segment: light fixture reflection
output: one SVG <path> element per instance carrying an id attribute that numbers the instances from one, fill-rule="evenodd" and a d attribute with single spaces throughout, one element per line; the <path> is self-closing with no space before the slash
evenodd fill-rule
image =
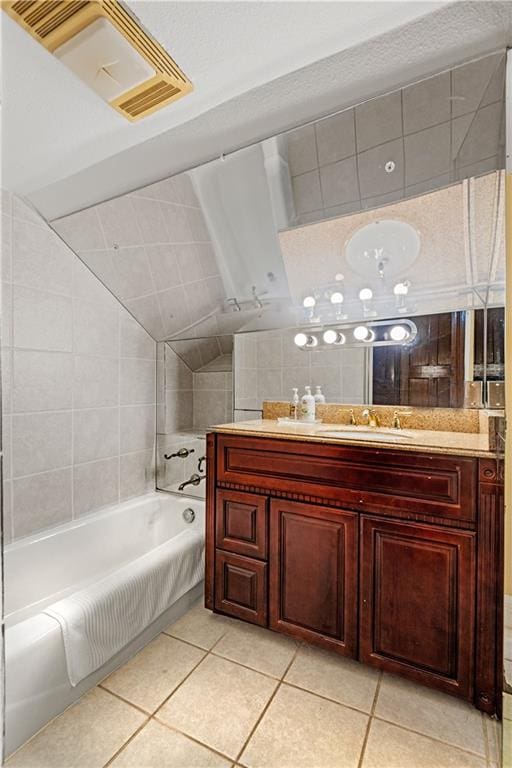
<path id="1" fill-rule="evenodd" d="M 397 325 L 392 327 L 389 334 L 391 339 L 397 342 L 401 342 L 406 341 L 410 337 L 410 333 L 408 329 L 404 326 L 400 325 Z"/>
<path id="2" fill-rule="evenodd" d="M 353 332 L 354 338 L 358 341 L 362 341 L 367 342 L 371 341 L 374 337 L 373 333 L 368 327 L 364 326 L 357 326 Z"/>
<path id="3" fill-rule="evenodd" d="M 311 335 L 307 335 L 303 333 L 297 333 L 294 338 L 294 342 L 297 346 L 301 348 L 308 347 L 314 347 L 318 345 L 318 340 L 316 336 Z"/>
<path id="4" fill-rule="evenodd" d="M 312 296 L 306 296 L 303 301 L 303 306 L 306 308 L 312 308 L 316 305 L 316 301 L 314 297 Z"/>
<path id="5" fill-rule="evenodd" d="M 393 289 L 393 293 L 397 296 L 404 296 L 408 294 L 410 284 L 407 282 L 400 282 L 395 285 Z"/>
<path id="6" fill-rule="evenodd" d="M 359 299 L 363 302 L 370 301 L 373 297 L 373 291 L 369 288 L 364 288 L 360 290 L 359 295 Z"/>
<path id="7" fill-rule="evenodd" d="M 338 291 L 336 291 L 331 294 L 330 300 L 333 305 L 338 305 L 344 302 L 344 297 L 342 293 Z"/>
<path id="8" fill-rule="evenodd" d="M 345 343 L 346 339 L 345 335 L 342 333 L 331 329 L 324 331 L 323 337 L 323 341 L 327 344 L 336 344 L 340 345 Z"/>

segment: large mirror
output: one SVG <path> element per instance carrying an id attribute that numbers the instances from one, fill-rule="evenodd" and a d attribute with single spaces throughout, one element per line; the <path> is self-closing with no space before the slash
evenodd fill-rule
<path id="1" fill-rule="evenodd" d="M 188 485 L 191 476 L 203 476 L 204 433 L 210 424 L 260 416 L 263 400 L 289 400 L 292 387 L 321 386 L 327 401 L 355 404 L 372 403 L 436 407 L 503 407 L 504 204 L 505 112 L 505 53 L 499 51 L 230 154 L 199 167 L 51 222 L 54 228 L 158 343 L 157 486 L 166 490 L 204 494 L 204 480 Z M 357 325 L 370 330 L 369 343 L 353 338 Z M 406 325 L 409 333 L 393 341 L 391 327 Z M 296 337 L 315 338 L 318 346 L 297 346 Z M 324 332 L 330 331 L 334 343 L 324 343 Z"/>

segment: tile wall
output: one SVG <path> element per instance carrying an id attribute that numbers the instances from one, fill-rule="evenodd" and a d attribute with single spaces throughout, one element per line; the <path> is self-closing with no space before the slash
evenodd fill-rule
<path id="1" fill-rule="evenodd" d="M 52 225 L 68 244 L 142 325 L 153 338 L 159 340 L 167 338 L 207 317 L 218 305 L 225 295 L 205 220 L 188 174 L 184 173 L 54 221 Z"/>
<path id="2" fill-rule="evenodd" d="M 4 449 L 4 532 L 7 542 L 70 520 L 154 488 L 154 453 L 156 382 L 156 344 L 82 262 L 38 216 L 19 199 L 4 192 L 2 208 L 2 418 Z"/>
<path id="3" fill-rule="evenodd" d="M 206 447 L 204 434 L 210 425 L 232 421 L 232 371 L 192 371 L 180 357 L 166 344 L 158 344 L 158 387 L 157 484 L 159 488 L 176 491 L 180 483 L 187 479 L 194 473 L 198 473 L 198 459 L 206 453 Z M 176 457 L 166 460 L 163 456 L 174 453 L 183 448 L 193 451 L 189 456 L 183 459 Z M 191 486 L 184 492 L 194 495 L 204 496 L 205 484 L 203 480 L 199 487 Z M 200 475 L 205 471 L 203 464 Z"/>
<path id="4" fill-rule="evenodd" d="M 504 167 L 504 90 L 505 54 L 497 53 L 427 79 L 400 90 L 366 102 L 356 107 L 288 134 L 288 158 L 298 225 L 381 205 L 404 197 L 421 193 L 468 177 Z M 391 174 L 384 171 L 387 160 L 394 160 L 395 168 Z"/>
<path id="5" fill-rule="evenodd" d="M 288 400 L 291 396 L 293 387 L 299 387 L 299 395 L 303 394 L 305 385 L 321 386 L 327 400 L 333 402 L 347 402 L 356 404 L 365 402 L 366 363 L 367 351 L 359 348 L 340 350 L 333 349 L 307 352 L 298 348 L 293 341 L 293 333 L 286 330 L 235 335 L 235 355 L 234 394 L 235 418 L 249 418 L 248 412 L 261 410 L 263 400 Z"/>

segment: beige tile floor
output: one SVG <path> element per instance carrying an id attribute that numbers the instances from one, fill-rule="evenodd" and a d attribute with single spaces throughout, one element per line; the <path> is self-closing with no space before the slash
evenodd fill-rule
<path id="1" fill-rule="evenodd" d="M 41 731 L 8 761 L 8 768 L 229 768 L 498 768 L 498 725 L 463 702 L 250 625 L 213 615 L 197 603 L 185 616 L 159 636 L 141 652 Z"/>

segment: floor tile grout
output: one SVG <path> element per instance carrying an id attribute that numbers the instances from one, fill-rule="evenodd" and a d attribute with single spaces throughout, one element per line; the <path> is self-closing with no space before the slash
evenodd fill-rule
<path id="1" fill-rule="evenodd" d="M 241 749 L 236 756 L 235 763 L 236 763 L 241 759 L 242 755 L 263 718 L 269 708 L 277 693 L 283 683 L 285 677 L 295 660 L 303 643 L 299 643 L 296 648 L 294 653 L 282 675 L 275 689 L 271 695 L 268 701 L 250 732 L 246 740 Z"/>
<path id="2" fill-rule="evenodd" d="M 399 723 L 395 721 L 389 720 L 382 716 L 378 715 L 373 715 L 371 719 L 394 726 L 413 734 L 423 737 L 452 748 L 463 752 L 467 754 L 487 761 L 486 755 L 484 754 L 472 751 L 451 742 L 447 742 L 440 738 L 414 729 Z"/>
<path id="3" fill-rule="evenodd" d="M 171 731 L 178 733 L 189 740 L 207 749 L 211 752 L 221 757 L 229 762 L 233 763 L 233 758 L 221 752 L 210 745 L 207 744 L 192 736 L 188 733 L 179 729 L 175 726 L 167 723 L 161 720 L 154 714 L 150 719 L 168 729 Z"/>
<path id="4" fill-rule="evenodd" d="M 383 677 L 383 672 L 380 672 L 375 691 L 368 719 L 368 721 L 362 745 L 358 764 L 358 768 L 362 768 L 363 763 L 373 717 L 377 703 L 378 698 Z"/>
<path id="5" fill-rule="evenodd" d="M 103 768 L 107 768 L 117 757 L 125 748 L 143 729 L 147 725 L 150 720 L 150 717 L 146 717 L 146 718 L 143 722 L 136 730 L 117 750 L 103 766 Z"/>

